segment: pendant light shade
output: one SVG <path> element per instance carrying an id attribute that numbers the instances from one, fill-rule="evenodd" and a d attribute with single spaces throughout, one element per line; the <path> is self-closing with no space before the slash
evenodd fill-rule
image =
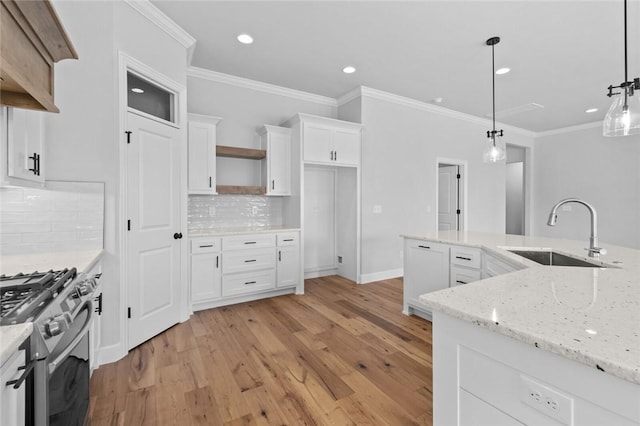
<path id="1" fill-rule="evenodd" d="M 628 78 L 627 47 L 627 0 L 624 0 L 624 54 L 625 78 L 624 82 L 617 86 L 609 85 L 607 97 L 613 98 L 613 102 L 606 115 L 603 124 L 603 135 L 609 137 L 635 135 L 640 134 L 640 78 L 636 78 L 631 81 Z M 614 89 L 620 89 L 620 92 L 614 92 Z"/>
<path id="2" fill-rule="evenodd" d="M 487 132 L 488 141 L 483 152 L 483 161 L 489 163 L 494 163 L 504 161 L 506 158 L 506 148 L 505 143 L 502 139 L 503 135 L 503 130 L 496 131 L 495 126 L 495 69 L 494 46 L 500 42 L 500 37 L 493 37 L 486 41 L 487 45 L 491 46 L 492 50 L 492 115 L 493 129 Z"/>

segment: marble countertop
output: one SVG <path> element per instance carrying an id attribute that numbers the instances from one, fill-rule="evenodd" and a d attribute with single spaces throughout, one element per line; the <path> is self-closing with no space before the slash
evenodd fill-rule
<path id="1" fill-rule="evenodd" d="M 31 334 L 33 330 L 33 324 L 29 322 L 29 323 L 10 325 L 0 327 L 0 366 L 4 364 L 13 354 L 19 347 Z"/>
<path id="2" fill-rule="evenodd" d="M 270 227 L 250 227 L 228 228 L 219 228 L 205 229 L 189 230 L 188 235 L 191 238 L 213 236 L 225 236 L 249 234 L 268 232 L 275 232 L 298 231 L 301 229 L 299 228 L 283 226 L 272 226 Z"/>
<path id="3" fill-rule="evenodd" d="M 419 301 L 429 308 L 475 324 L 635 383 L 640 384 L 640 250 L 600 243 L 609 252 L 600 259 L 606 268 L 587 268 L 540 265 L 509 252 L 505 248 L 548 248 L 588 260 L 585 249 L 589 241 L 583 241 L 468 232 L 446 232 L 402 236 L 408 238 L 478 247 L 523 265 L 525 269 L 460 286 L 422 295 Z"/>
<path id="4" fill-rule="evenodd" d="M 67 268 L 75 267 L 78 272 L 87 272 L 100 260 L 104 253 L 104 250 L 71 251 L 66 251 L 47 253 L 34 254 L 12 255 L 0 257 L 0 274 L 5 275 L 14 275 L 18 273 L 27 273 L 37 271 L 57 270 Z"/>

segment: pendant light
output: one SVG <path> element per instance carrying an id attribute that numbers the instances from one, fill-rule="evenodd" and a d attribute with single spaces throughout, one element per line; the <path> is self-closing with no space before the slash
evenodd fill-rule
<path id="1" fill-rule="evenodd" d="M 494 46 L 500 42 L 500 37 L 491 37 L 486 42 L 487 45 L 491 46 L 492 52 L 492 115 L 493 129 L 487 132 L 488 141 L 483 152 L 483 161 L 489 163 L 495 163 L 505 160 L 506 156 L 506 147 L 504 141 L 502 140 L 503 130 L 497 131 L 495 127 L 495 69 Z"/>
<path id="2" fill-rule="evenodd" d="M 624 81 L 618 86 L 609 85 L 607 97 L 614 98 L 613 102 L 606 115 L 603 124 L 603 135 L 611 137 L 616 136 L 623 136 L 640 134 L 640 78 L 636 78 L 632 81 L 629 81 L 628 76 L 627 49 L 627 0 L 624 0 L 624 57 L 625 71 Z M 621 89 L 621 92 L 613 92 L 613 89 Z"/>

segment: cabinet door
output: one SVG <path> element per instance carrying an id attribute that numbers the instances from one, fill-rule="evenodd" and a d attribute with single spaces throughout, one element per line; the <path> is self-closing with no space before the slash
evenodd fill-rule
<path id="1" fill-rule="evenodd" d="M 221 262 L 220 253 L 200 253 L 191 255 L 191 296 L 192 302 L 198 302 L 221 298 Z"/>
<path id="2" fill-rule="evenodd" d="M 331 128 L 321 126 L 314 124 L 305 123 L 303 130 L 303 157 L 304 161 L 309 162 L 331 164 L 333 163 L 332 142 Z"/>
<path id="3" fill-rule="evenodd" d="M 298 245 L 293 246 L 283 246 L 277 248 L 277 288 L 297 286 L 299 283 L 300 259 L 300 250 Z"/>
<path id="4" fill-rule="evenodd" d="M 290 135 L 273 133 L 269 135 L 269 140 L 267 150 L 268 174 L 267 191 L 266 195 L 277 195 L 286 196 L 291 194 L 291 146 Z"/>
<path id="5" fill-rule="evenodd" d="M 418 303 L 418 297 L 422 294 L 443 289 L 449 287 L 449 247 L 446 245 L 434 243 L 426 241 L 406 239 L 405 243 L 404 262 L 404 310 L 408 313 L 408 304 L 413 303 Z"/>
<path id="6" fill-rule="evenodd" d="M 25 426 L 25 393 L 26 381 L 18 389 L 14 389 L 12 385 L 5 384 L 9 381 L 18 379 L 21 375 L 23 371 L 17 369 L 25 366 L 25 352 L 21 350 L 12 355 L 0 368 L 0 425 Z"/>
<path id="7" fill-rule="evenodd" d="M 192 194 L 216 194 L 216 186 L 215 182 L 216 174 L 216 126 L 209 123 L 194 121 L 189 121 L 188 126 L 188 191 Z"/>
<path id="8" fill-rule="evenodd" d="M 360 132 L 340 129 L 335 129 L 333 136 L 334 163 L 338 165 L 348 165 L 357 166 L 360 162 Z"/>
<path id="9" fill-rule="evenodd" d="M 98 367 L 100 346 L 101 344 L 101 323 L 102 315 L 101 307 L 102 293 L 100 290 L 95 296 L 93 301 L 94 305 L 94 317 L 89 331 L 90 351 L 90 366 L 91 372 Z"/>
<path id="10" fill-rule="evenodd" d="M 8 153 L 7 176 L 11 178 L 16 178 L 38 183 L 43 184 L 45 179 L 44 170 L 44 165 L 45 161 L 44 154 L 43 138 L 44 128 L 44 113 L 29 110 L 9 108 L 7 111 L 8 115 L 8 126 L 7 145 Z"/>

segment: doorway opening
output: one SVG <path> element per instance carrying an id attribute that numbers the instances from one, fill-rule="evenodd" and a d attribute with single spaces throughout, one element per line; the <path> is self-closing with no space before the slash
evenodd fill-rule
<path id="1" fill-rule="evenodd" d="M 440 159 L 438 162 L 437 185 L 437 229 L 440 231 L 459 231 L 465 229 L 466 217 L 465 203 L 466 195 L 466 164 L 462 161 Z"/>

